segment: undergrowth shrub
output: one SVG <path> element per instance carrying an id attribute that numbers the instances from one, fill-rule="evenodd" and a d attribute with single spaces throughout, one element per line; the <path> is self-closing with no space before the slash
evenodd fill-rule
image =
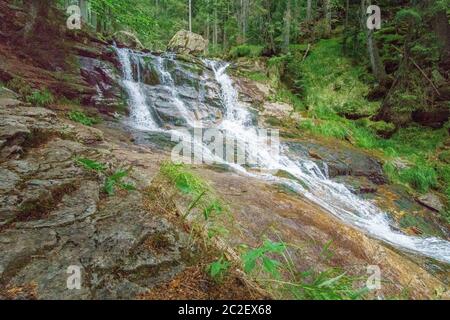
<path id="1" fill-rule="evenodd" d="M 229 53 L 229 56 L 234 59 L 236 58 L 243 57 L 248 57 L 252 58 L 261 56 L 264 48 L 263 46 L 249 45 L 241 45 L 232 48 Z"/>
<path id="2" fill-rule="evenodd" d="M 25 98 L 27 102 L 35 106 L 40 107 L 46 107 L 52 104 L 55 100 L 53 94 L 47 89 L 43 89 L 45 90 L 35 90 L 29 95 Z"/>

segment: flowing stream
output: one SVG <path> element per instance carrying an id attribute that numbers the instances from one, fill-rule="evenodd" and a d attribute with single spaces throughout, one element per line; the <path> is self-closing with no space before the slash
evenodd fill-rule
<path id="1" fill-rule="evenodd" d="M 288 145 L 281 145 L 281 155 L 274 152 L 258 134 L 258 129 L 253 125 L 252 116 L 248 109 L 240 105 L 237 92 L 230 77 L 226 73 L 228 64 L 220 61 L 202 60 L 205 65 L 213 70 L 215 79 L 208 79 L 217 82 L 220 87 L 222 103 L 225 109 L 222 121 L 217 125 L 217 129 L 228 139 L 235 141 L 241 146 L 246 145 L 246 152 L 260 163 L 264 163 L 265 171 L 257 172 L 246 167 L 232 162 L 228 162 L 211 151 L 209 147 L 200 140 L 194 140 L 195 147 L 203 150 L 203 157 L 207 160 L 225 164 L 243 174 L 271 182 L 283 184 L 317 204 L 344 222 L 353 226 L 376 238 L 402 250 L 432 258 L 445 263 L 450 263 L 450 242 L 436 237 L 423 237 L 407 235 L 399 231 L 388 214 L 380 209 L 371 202 L 360 198 L 354 194 L 345 186 L 329 179 L 326 170 L 319 168 L 317 164 L 300 156 L 294 158 L 287 156 Z M 122 67 L 123 76 L 122 83 L 129 96 L 130 116 L 131 125 L 140 130 L 159 131 L 164 130 L 173 135 L 186 138 L 186 132 L 180 129 L 163 129 L 152 116 L 152 104 L 147 102 L 141 87 L 139 54 L 127 49 L 116 48 Z M 188 125 L 194 128 L 195 118 L 193 113 L 188 109 L 178 91 L 170 73 L 165 66 L 165 60 L 169 59 L 172 63 L 177 63 L 173 54 L 166 57 L 152 57 L 159 74 L 161 83 L 169 89 L 176 107 Z M 279 170 L 286 172 L 294 178 L 291 179 L 278 177 L 271 173 Z M 133 68 L 137 68 L 137 80 L 133 76 Z M 249 140 L 254 143 L 246 144 Z"/>

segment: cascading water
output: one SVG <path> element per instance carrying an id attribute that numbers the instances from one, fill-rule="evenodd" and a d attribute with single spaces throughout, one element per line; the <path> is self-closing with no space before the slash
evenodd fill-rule
<path id="1" fill-rule="evenodd" d="M 221 98 L 225 108 L 225 115 L 218 128 L 226 137 L 244 145 L 246 141 L 254 142 L 246 145 L 246 152 L 257 159 L 270 171 L 283 170 L 297 179 L 281 178 L 269 173 L 249 171 L 243 166 L 233 163 L 229 163 L 212 153 L 208 147 L 201 141 L 194 140 L 195 147 L 201 148 L 205 159 L 228 165 L 232 168 L 244 174 L 271 182 L 284 184 L 319 205 L 344 222 L 350 224 L 367 233 L 373 237 L 384 241 L 400 249 L 433 258 L 442 262 L 450 263 L 450 242 L 434 237 L 425 238 L 406 235 L 397 230 L 387 214 L 370 202 L 359 198 L 343 185 L 330 180 L 326 171 L 324 172 L 313 162 L 307 159 L 291 159 L 286 154 L 274 155 L 273 150 L 259 137 L 257 128 L 253 126 L 250 112 L 239 104 L 236 90 L 231 79 L 226 73 L 228 65 L 217 61 L 203 60 L 214 72 L 216 81 L 221 87 Z M 133 53 L 125 49 L 117 49 L 124 73 L 124 87 L 130 96 L 131 118 L 139 128 L 142 124 L 145 129 L 153 127 L 156 122 L 151 118 L 151 114 L 137 83 L 132 80 L 131 66 L 133 62 Z M 163 66 L 163 58 L 157 57 L 156 67 L 159 71 L 163 85 L 170 86 L 177 108 L 182 110 L 188 124 L 192 123 L 193 118 L 177 94 L 177 90 L 171 76 Z M 172 134 L 183 138 L 186 133 L 171 130 Z"/>
<path id="2" fill-rule="evenodd" d="M 178 93 L 173 79 L 171 74 L 166 70 L 164 63 L 164 58 L 159 55 L 156 59 L 156 69 L 160 75 L 160 79 L 163 84 L 170 90 L 176 106 L 178 110 L 183 117 L 187 122 L 188 126 L 194 127 L 195 123 L 195 119 L 184 103 L 180 98 Z M 170 55 L 166 58 L 172 61 L 174 59 L 173 55 Z"/>
<path id="3" fill-rule="evenodd" d="M 137 129 L 144 130 L 154 130 L 158 128 L 157 124 L 153 119 L 150 108 L 147 104 L 146 99 L 142 91 L 141 85 L 140 62 L 135 60 L 139 59 L 139 57 L 130 51 L 132 50 L 115 48 L 122 67 L 123 75 L 122 84 L 128 95 L 129 99 L 129 103 L 132 108 L 130 108 L 130 119 L 132 123 Z M 133 70 L 132 65 L 137 66 L 137 81 L 134 80 Z"/>

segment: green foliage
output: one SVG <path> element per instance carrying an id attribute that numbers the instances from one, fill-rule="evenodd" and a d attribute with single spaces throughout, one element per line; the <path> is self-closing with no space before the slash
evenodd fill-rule
<path id="1" fill-rule="evenodd" d="M 281 86 L 282 87 L 278 88 L 274 96 L 273 96 L 269 98 L 273 101 L 280 102 L 291 104 L 294 108 L 294 110 L 298 112 L 299 111 L 305 110 L 305 106 L 303 101 L 302 101 L 300 97 L 293 93 L 285 87 Z"/>
<path id="2" fill-rule="evenodd" d="M 262 246 L 258 248 L 249 250 L 243 255 L 242 259 L 244 267 L 244 271 L 247 273 L 253 272 L 257 265 L 257 262 L 261 264 L 264 270 L 276 278 L 280 278 L 280 273 L 281 263 L 278 261 L 270 258 L 270 254 L 279 254 L 283 252 L 286 248 L 283 243 L 274 243 L 269 240 L 265 240 Z"/>
<path id="3" fill-rule="evenodd" d="M 437 177 L 434 168 L 424 164 L 421 164 L 410 168 L 400 171 L 399 175 L 400 181 L 401 181 L 410 185 L 415 189 L 420 192 L 425 193 L 429 191 L 429 189 L 437 187 Z"/>
<path id="4" fill-rule="evenodd" d="M 6 83 L 6 87 L 20 95 L 24 100 L 25 98 L 33 93 L 33 89 L 31 87 L 26 81 L 21 78 L 17 77 L 15 77 Z"/>
<path id="5" fill-rule="evenodd" d="M 355 283 L 358 279 L 350 276 L 335 267 L 321 272 L 311 269 L 303 272 L 297 271 L 287 247 L 295 250 L 296 246 L 290 246 L 282 242 L 273 242 L 267 239 L 261 247 L 247 250 L 242 257 L 242 261 L 245 272 L 255 277 L 256 281 L 262 282 L 278 296 L 298 299 L 325 300 L 360 299 L 369 291 L 366 287 L 359 290 L 354 289 Z M 324 248 L 324 256 L 328 256 L 332 255 L 329 248 L 331 243 L 327 243 Z"/>
<path id="6" fill-rule="evenodd" d="M 104 186 L 104 191 L 110 196 L 114 195 L 117 188 L 128 191 L 132 191 L 136 189 L 135 188 L 132 184 L 124 183 L 123 180 L 125 178 L 130 174 L 131 169 L 120 169 L 116 171 L 111 175 L 106 178 Z"/>
<path id="7" fill-rule="evenodd" d="M 222 204 L 216 199 L 203 210 L 203 215 L 206 221 L 208 220 L 213 213 L 220 214 L 224 211 Z"/>
<path id="8" fill-rule="evenodd" d="M 54 102 L 54 97 L 51 92 L 47 89 L 43 89 L 45 90 L 34 90 L 31 94 L 26 97 L 26 101 L 31 104 L 38 107 L 46 107 L 50 105 Z"/>
<path id="9" fill-rule="evenodd" d="M 176 187 L 180 191 L 185 194 L 189 194 L 198 195 L 208 189 L 208 187 L 205 182 L 190 172 L 184 164 L 177 164 L 170 162 L 166 162 L 161 165 L 160 172 L 170 180 Z"/>
<path id="10" fill-rule="evenodd" d="M 246 77 L 254 81 L 261 82 L 267 82 L 269 78 L 268 77 L 267 75 L 261 72 L 252 72 L 245 74 Z"/>
<path id="11" fill-rule="evenodd" d="M 300 122 L 299 127 L 300 129 L 309 131 L 314 134 L 317 135 L 329 137 L 333 137 L 338 139 L 345 140 L 350 134 L 349 130 L 344 123 L 337 121 L 332 120 L 328 121 L 321 121 L 316 123 L 311 120 L 305 120 Z"/>
<path id="12" fill-rule="evenodd" d="M 98 172 L 102 172 L 106 170 L 107 169 L 106 165 L 105 165 L 94 160 L 93 160 L 86 158 L 77 158 L 75 161 L 75 163 L 79 165 L 88 170 L 90 170 Z"/>
<path id="13" fill-rule="evenodd" d="M 409 9 L 403 9 L 397 12 L 396 17 L 396 22 L 400 24 L 405 24 L 409 27 L 414 26 L 420 23 L 422 19 L 421 15 L 420 14 L 417 10 L 412 8 L 407 8 Z"/>
<path id="14" fill-rule="evenodd" d="M 189 170 L 185 164 L 176 164 L 172 162 L 164 162 L 160 169 L 161 174 L 169 180 L 175 187 L 179 191 L 183 194 L 191 198 L 191 202 L 188 207 L 186 212 L 183 214 L 183 218 L 187 218 L 191 214 L 194 209 L 198 209 L 206 223 L 226 212 L 224 204 L 214 193 L 211 187 L 202 179 Z"/>
<path id="15" fill-rule="evenodd" d="M 87 170 L 93 171 L 100 175 L 105 177 L 105 180 L 103 190 L 108 196 L 113 196 L 118 188 L 127 191 L 131 191 L 135 190 L 135 186 L 129 183 L 123 182 L 124 179 L 128 176 L 132 169 L 131 168 L 125 169 L 119 169 L 115 171 L 107 173 L 107 165 L 88 158 L 75 158 L 75 163 L 80 166 Z"/>
<path id="16" fill-rule="evenodd" d="M 87 116 L 84 112 L 80 111 L 71 111 L 68 116 L 70 120 L 74 121 L 87 126 L 92 126 L 98 123 L 99 123 L 99 119 Z"/>
<path id="17" fill-rule="evenodd" d="M 50 105 L 54 102 L 54 97 L 52 93 L 48 89 L 38 90 L 34 90 L 23 78 L 15 77 L 6 83 L 6 87 L 20 95 L 22 99 L 34 106 L 41 107 L 46 107 Z"/>
<path id="18" fill-rule="evenodd" d="M 220 259 L 210 264 L 207 269 L 209 274 L 215 281 L 220 282 L 226 275 L 231 265 L 232 264 L 223 257 L 220 258 Z"/>
<path id="19" fill-rule="evenodd" d="M 308 282 L 300 284 L 298 287 L 290 287 L 293 293 L 297 299 L 318 300 L 354 300 L 363 298 L 368 293 L 369 289 L 365 287 L 358 290 L 354 290 L 354 284 L 358 279 L 350 276 L 338 269 L 333 268 L 322 272 L 308 271 L 302 274 L 303 278 L 310 279 Z"/>
<path id="20" fill-rule="evenodd" d="M 233 59 L 243 57 L 248 57 L 253 58 L 262 56 L 261 55 L 263 50 L 263 46 L 247 45 L 239 45 L 241 46 L 237 46 L 230 49 L 229 56 Z"/>

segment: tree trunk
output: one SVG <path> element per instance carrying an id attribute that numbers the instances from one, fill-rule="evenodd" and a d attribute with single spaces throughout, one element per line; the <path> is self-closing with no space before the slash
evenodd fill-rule
<path id="1" fill-rule="evenodd" d="M 450 27 L 446 12 L 444 11 L 440 11 L 435 14 L 434 25 L 434 29 L 437 37 L 440 41 L 442 45 L 442 57 L 444 61 L 450 59 Z"/>
<path id="2" fill-rule="evenodd" d="M 192 32 L 192 0 L 189 0 L 189 31 Z"/>
<path id="3" fill-rule="evenodd" d="M 387 75 L 383 64 L 381 60 L 376 42 L 373 35 L 373 30 L 369 30 L 366 23 L 367 13 L 367 0 L 361 0 L 361 23 L 362 27 L 366 34 L 367 47 L 372 71 L 375 77 L 379 83 L 383 83 L 387 80 Z"/>
<path id="4" fill-rule="evenodd" d="M 306 19 L 307 21 L 311 21 L 312 19 L 312 0 L 307 0 L 307 8 Z"/>
<path id="5" fill-rule="evenodd" d="M 325 0 L 324 4 L 325 6 L 325 15 L 326 25 L 325 36 L 328 37 L 331 35 L 332 25 L 331 26 L 332 22 L 331 3 L 331 0 Z"/>
<path id="6" fill-rule="evenodd" d="M 290 0 L 287 0 L 285 15 L 284 20 L 284 37 L 283 50 L 286 54 L 289 50 L 290 39 L 291 25 L 291 21 L 292 17 L 291 10 L 291 5 Z"/>

